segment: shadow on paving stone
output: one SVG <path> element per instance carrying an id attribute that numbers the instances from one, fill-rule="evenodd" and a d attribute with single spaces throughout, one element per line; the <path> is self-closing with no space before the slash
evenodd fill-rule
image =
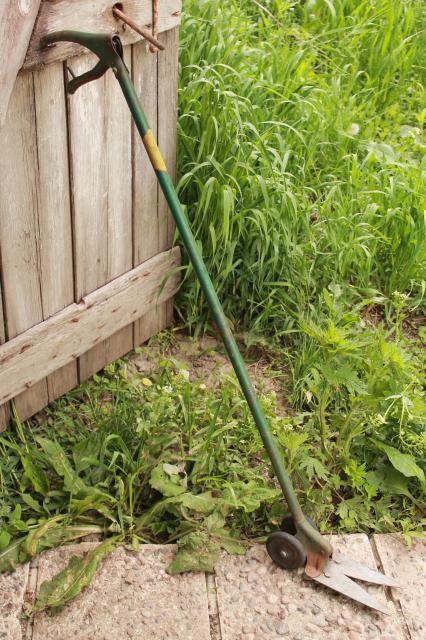
<path id="1" fill-rule="evenodd" d="M 363 607 L 319 585 L 304 579 L 300 573 L 285 571 L 273 564 L 262 545 L 251 548 L 244 558 L 223 554 L 217 567 L 216 576 L 220 623 L 223 640 L 337 640 L 403 640 L 404 636 L 393 603 L 388 603 L 390 615 L 387 616 Z M 335 550 L 366 564 L 372 568 L 377 568 L 368 538 L 362 534 L 334 538 L 332 542 Z M 379 601 L 386 602 L 386 595 L 382 588 L 363 584 Z"/>
<path id="2" fill-rule="evenodd" d="M 426 600 L 426 540 L 413 540 L 412 546 L 409 550 L 400 535 L 387 534 L 389 535 L 374 535 L 374 541 L 385 572 L 399 580 L 401 588 L 392 590 L 394 600 L 399 603 L 410 633 L 411 640 L 426 640 L 425 608 Z"/>
<path id="3" fill-rule="evenodd" d="M 189 640 L 210 640 L 209 621 L 205 577 L 203 573 L 169 576 L 165 570 L 175 553 L 175 546 L 143 545 L 138 553 L 121 548 L 117 549 L 101 563 L 90 586 L 54 617 L 44 613 L 35 615 L 32 640 L 124 640 L 128 638 L 142 640 L 184 639 Z M 83 543 L 50 551 L 41 555 L 39 560 L 38 589 L 41 583 L 63 569 L 72 555 L 78 555 L 94 547 L 95 543 Z"/>

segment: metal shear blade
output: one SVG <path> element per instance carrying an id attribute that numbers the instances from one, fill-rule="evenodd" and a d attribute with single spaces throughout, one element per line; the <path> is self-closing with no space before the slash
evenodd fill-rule
<path id="1" fill-rule="evenodd" d="M 390 586 L 398 586 L 394 579 L 350 559 L 340 556 L 330 559 L 320 575 L 313 578 L 317 582 L 334 590 L 362 604 L 385 614 L 390 614 L 387 606 L 377 600 L 362 587 L 350 578 L 354 578 L 375 584 Z"/>
<path id="2" fill-rule="evenodd" d="M 357 562 L 349 558 L 337 554 L 333 554 L 333 562 L 337 564 L 345 575 L 357 579 L 370 583 L 392 587 L 399 587 L 399 585 L 395 579 L 380 572 L 372 569 L 365 565 Z"/>

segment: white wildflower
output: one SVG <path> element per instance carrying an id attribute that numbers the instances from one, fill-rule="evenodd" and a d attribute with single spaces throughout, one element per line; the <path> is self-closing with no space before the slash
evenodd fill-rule
<path id="1" fill-rule="evenodd" d="M 347 132 L 349 136 L 355 136 L 359 134 L 360 128 L 359 124 L 355 123 L 351 123 L 351 124 Z"/>

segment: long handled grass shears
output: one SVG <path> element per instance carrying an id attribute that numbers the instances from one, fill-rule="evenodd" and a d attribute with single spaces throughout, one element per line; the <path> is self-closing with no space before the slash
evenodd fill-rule
<path id="1" fill-rule="evenodd" d="M 44 40 L 46 47 L 61 41 L 78 43 L 96 54 L 99 60 L 93 69 L 71 80 L 67 86 L 68 93 L 72 94 L 84 84 L 99 78 L 110 68 L 117 78 L 172 214 L 183 242 L 201 286 L 254 419 L 291 513 L 283 519 L 281 530 L 271 533 L 266 543 L 268 553 L 274 562 L 284 569 L 292 570 L 304 567 L 305 576 L 371 608 L 387 613 L 387 608 L 351 578 L 381 585 L 398 586 L 394 580 L 353 560 L 336 556 L 328 539 L 322 535 L 312 521 L 304 515 L 268 423 L 250 380 L 244 362 L 202 258 L 198 251 L 195 240 L 152 132 L 150 128 L 124 62 L 122 44 L 117 34 L 95 34 L 70 31 L 61 31 L 47 35 Z"/>

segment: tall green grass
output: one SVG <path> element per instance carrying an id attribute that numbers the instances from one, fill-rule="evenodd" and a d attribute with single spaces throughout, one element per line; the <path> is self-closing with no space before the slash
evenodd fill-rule
<path id="1" fill-rule="evenodd" d="M 182 33 L 179 108 L 179 191 L 225 311 L 235 328 L 252 341 L 265 336 L 280 350 L 282 365 L 292 374 L 285 392 L 295 411 L 303 411 L 320 437 L 324 467 L 344 469 L 344 481 L 368 491 L 361 500 L 369 500 L 368 477 L 400 496 L 406 485 L 405 465 L 380 480 L 377 461 L 389 447 L 418 461 L 423 494 L 426 465 L 426 406 L 422 398 L 425 376 L 424 347 L 426 332 L 422 326 L 426 273 L 425 106 L 426 6 L 422 0 L 402 1 L 309 0 L 301 2 L 274 0 L 218 2 L 186 0 Z M 196 332 L 204 329 L 210 318 L 199 286 L 189 266 L 178 301 L 182 321 Z"/>
<path id="2" fill-rule="evenodd" d="M 301 2 L 263 1 L 264 10 L 251 0 L 223 2 L 186 0 L 180 55 L 179 142 L 179 190 L 215 284 L 230 320 L 238 327 L 282 337 L 299 330 L 300 315 L 320 315 L 320 299 L 323 288 L 337 285 L 343 289 L 348 305 L 360 300 L 386 303 L 395 291 L 409 293 L 414 308 L 422 303 L 426 273 L 424 144 L 422 129 L 426 115 L 423 84 L 426 45 L 423 2 L 325 0 Z M 186 324 L 200 328 L 207 319 L 202 293 L 189 268 L 180 299 L 180 313 Z"/>

